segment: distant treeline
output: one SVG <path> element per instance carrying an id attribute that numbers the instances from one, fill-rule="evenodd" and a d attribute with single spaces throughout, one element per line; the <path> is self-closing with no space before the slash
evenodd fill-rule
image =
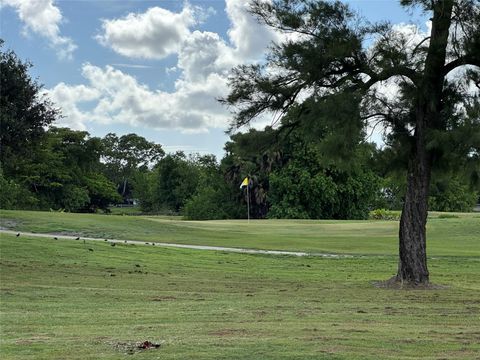
<path id="1" fill-rule="evenodd" d="M 401 209 L 405 185 L 404 166 L 397 166 L 399 156 L 388 147 L 381 150 L 365 140 L 365 134 L 361 128 L 351 130 L 359 134 L 342 140 L 334 130 L 322 126 L 322 121 L 295 123 L 295 110 L 283 118 L 278 129 L 268 127 L 261 131 L 255 130 L 233 134 L 225 145 L 225 156 L 219 161 L 212 155 L 186 155 L 182 152 L 166 154 L 161 146 L 135 134 L 119 136 L 112 133 L 102 138 L 90 136 L 87 132 L 54 127 L 53 122 L 60 117 L 60 111 L 41 94 L 42 87 L 28 75 L 30 64 L 18 59 L 14 52 L 1 50 L 0 127 L 0 207 L 8 209 L 47 209 L 81 212 L 107 211 L 110 205 L 138 202 L 143 212 L 182 214 L 190 219 L 212 219 L 245 218 L 248 193 L 252 218 L 362 219 L 367 217 L 370 210 L 377 208 Z M 454 174 L 436 171 L 431 181 L 430 209 L 442 211 L 470 211 L 478 199 L 478 193 L 464 170 Z M 244 177 L 250 177 L 249 189 L 239 187 Z"/>

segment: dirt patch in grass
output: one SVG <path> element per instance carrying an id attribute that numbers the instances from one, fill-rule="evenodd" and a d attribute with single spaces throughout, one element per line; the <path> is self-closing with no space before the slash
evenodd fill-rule
<path id="1" fill-rule="evenodd" d="M 146 340 L 147 341 L 135 342 L 131 341 L 111 343 L 115 350 L 128 354 L 134 354 L 138 352 L 142 352 L 142 351 L 159 349 L 161 347 L 161 343 L 157 342 L 153 342 Z"/>
<path id="2" fill-rule="evenodd" d="M 426 284 L 413 284 L 415 283 L 397 281 L 395 277 L 392 277 L 391 279 L 384 281 L 372 281 L 372 285 L 377 288 L 389 289 L 398 290 L 442 290 L 450 288 L 443 285 L 434 284 L 430 283 Z"/>
<path id="3" fill-rule="evenodd" d="M 16 229 L 17 226 L 21 224 L 19 221 L 7 219 L 0 219 L 0 230 L 11 230 Z"/>

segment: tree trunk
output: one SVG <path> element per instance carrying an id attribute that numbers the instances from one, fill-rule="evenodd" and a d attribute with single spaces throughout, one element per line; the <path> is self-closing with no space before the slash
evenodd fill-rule
<path id="1" fill-rule="evenodd" d="M 399 239 L 399 262 L 396 280 L 400 282 L 406 282 L 412 285 L 424 285 L 429 283 L 429 274 L 427 266 L 426 247 L 426 226 L 428 211 L 429 188 L 431 173 L 432 160 L 426 144 L 429 131 L 441 126 L 441 114 L 444 79 L 443 71 L 445 64 L 448 39 L 454 0 L 438 0 L 432 3 L 433 7 L 432 28 L 429 47 L 422 76 L 417 84 L 418 95 L 415 112 L 415 142 L 410 161 L 407 178 L 407 189 L 400 222 Z"/>
<path id="2" fill-rule="evenodd" d="M 123 184 L 122 195 L 121 193 L 122 197 L 124 197 L 126 189 L 127 181 L 127 180 L 128 179 L 124 178 Z"/>
<path id="3" fill-rule="evenodd" d="M 431 169 L 430 163 L 423 139 L 421 130 L 416 145 L 415 154 L 410 161 L 407 179 L 407 189 L 400 222 L 399 237 L 399 258 L 398 271 L 396 280 L 400 282 L 406 282 L 412 285 L 428 284 L 429 280 L 429 274 L 427 266 L 426 247 L 426 226 L 428 211 L 428 205 L 429 189 Z"/>

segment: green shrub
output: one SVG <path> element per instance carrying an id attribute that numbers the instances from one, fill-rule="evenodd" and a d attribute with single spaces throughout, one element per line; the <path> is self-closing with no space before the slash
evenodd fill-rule
<path id="1" fill-rule="evenodd" d="M 6 179 L 3 175 L 1 168 L 0 169 L 0 208 L 5 209 L 35 209 L 38 203 L 38 199 L 29 191 L 12 180 Z"/>
<path id="2" fill-rule="evenodd" d="M 443 178 L 432 182 L 429 201 L 429 210 L 433 211 L 450 212 L 471 212 L 475 206 L 479 195 L 474 189 L 472 189 L 464 179 L 457 176 Z"/>
<path id="3" fill-rule="evenodd" d="M 372 220 L 393 220 L 397 221 L 400 220 L 400 212 L 383 209 L 376 209 L 369 212 L 369 219 Z"/>
<path id="4" fill-rule="evenodd" d="M 459 216 L 458 215 L 450 214 L 441 214 L 437 217 L 440 219 L 446 219 L 455 218 L 459 218 Z"/>
<path id="5" fill-rule="evenodd" d="M 211 188 L 204 188 L 204 189 L 187 201 L 184 208 L 184 216 L 190 220 L 201 220 L 224 219 L 228 217 L 226 213 L 222 208 L 222 193 Z"/>
<path id="6" fill-rule="evenodd" d="M 246 216 L 246 209 L 239 204 L 232 200 L 230 190 L 226 184 L 220 184 L 218 183 L 213 186 L 207 186 L 200 188 L 198 192 L 187 201 L 183 209 L 183 214 L 187 220 L 211 220 L 222 219 L 241 218 L 244 213 Z"/>
<path id="7" fill-rule="evenodd" d="M 79 210 L 86 206 L 90 201 L 88 194 L 88 190 L 82 187 L 77 186 L 70 184 L 66 184 L 62 189 L 61 195 L 62 193 L 61 201 L 63 208 L 70 212 L 74 212 Z"/>
<path id="8" fill-rule="evenodd" d="M 360 170 L 348 172 L 332 168 L 323 169 L 319 166 L 315 168 L 310 168 L 300 161 L 292 160 L 288 165 L 270 175 L 269 180 L 270 187 L 268 197 L 271 205 L 268 218 L 335 219 L 367 219 L 368 211 L 374 200 L 379 187 L 379 178 L 369 170 Z"/>

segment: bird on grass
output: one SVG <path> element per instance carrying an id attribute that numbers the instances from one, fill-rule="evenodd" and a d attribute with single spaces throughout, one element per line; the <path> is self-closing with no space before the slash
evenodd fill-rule
<path id="1" fill-rule="evenodd" d="M 19 237 L 20 235 L 20 233 L 18 233 L 17 232 L 16 237 Z"/>
<path id="2" fill-rule="evenodd" d="M 58 238 L 56 237 L 52 238 L 55 240 L 58 240 Z"/>
<path id="3" fill-rule="evenodd" d="M 80 237 L 78 237 L 74 240 L 80 240 Z"/>
<path id="4" fill-rule="evenodd" d="M 94 250 L 92 248 L 88 248 L 89 251 L 93 252 Z"/>
<path id="5" fill-rule="evenodd" d="M 116 246 L 116 243 L 111 243 L 112 248 L 113 247 Z"/>
<path id="6" fill-rule="evenodd" d="M 105 242 L 109 241 L 107 240 L 109 239 L 104 239 Z"/>

